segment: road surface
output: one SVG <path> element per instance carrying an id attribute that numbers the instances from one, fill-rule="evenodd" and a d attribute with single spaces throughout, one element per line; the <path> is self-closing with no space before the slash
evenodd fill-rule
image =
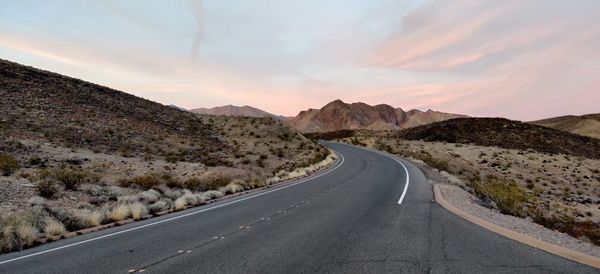
<path id="1" fill-rule="evenodd" d="M 396 160 L 385 155 L 346 145 L 327 143 L 342 156 L 333 169 L 313 179 L 282 185 L 185 211 L 55 242 L 24 251 L 0 256 L 0 273 L 119 273 L 138 272 L 161 273 L 599 273 L 594 269 L 562 258 L 497 235 L 457 217 L 435 203 L 431 186 L 418 168 L 403 160 L 404 167 Z"/>

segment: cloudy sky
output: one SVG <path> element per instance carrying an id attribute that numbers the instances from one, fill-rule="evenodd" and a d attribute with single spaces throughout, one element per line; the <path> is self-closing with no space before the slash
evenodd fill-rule
<path id="1" fill-rule="evenodd" d="M 45 1 L 21 0 L 0 2 L 0 58 L 38 67 L 108 86 L 166 104 L 175 104 L 186 108 L 207 107 L 230 104 L 255 106 L 277 114 L 294 115 L 302 109 L 319 107 L 337 98 L 350 102 L 385 103 L 406 109 L 433 109 L 479 116 L 501 116 L 524 121 L 560 115 L 600 112 L 600 0 L 561 1 L 531 0 L 476 1 L 328 0 L 247 0 L 161 1 L 139 0 L 69 1 L 63 0 Z"/>

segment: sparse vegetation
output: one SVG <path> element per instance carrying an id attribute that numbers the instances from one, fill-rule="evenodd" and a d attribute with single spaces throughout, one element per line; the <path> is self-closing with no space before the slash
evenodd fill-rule
<path id="1" fill-rule="evenodd" d="M 20 164 L 18 160 L 15 159 L 15 158 L 8 154 L 0 154 L 0 173 L 4 176 L 9 176 L 11 175 L 20 168 Z"/>
<path id="2" fill-rule="evenodd" d="M 22 211 L 9 214 L 0 220 L 0 249 L 4 252 L 8 252 L 22 249 L 34 245 L 38 239 L 38 230 L 33 223 L 33 217 L 31 213 L 26 211 Z"/>
<path id="3" fill-rule="evenodd" d="M 282 123 L 271 118 L 233 117 L 198 115 L 168 107 L 117 91 L 67 77 L 0 60 L 0 69 L 7 74 L 0 79 L 0 84 L 7 93 L 0 97 L 0 116 L 0 133 L 7 138 L 0 140 L 0 175 L 11 175 L 8 198 L 0 201 L 1 207 L 10 209 L 0 213 L 0 218 L 7 217 L 9 211 L 34 208 L 44 216 L 35 219 L 35 229 L 49 235 L 57 235 L 127 218 L 139 219 L 146 215 L 175 209 L 185 202 L 185 206 L 195 206 L 224 195 L 268 185 L 267 180 L 274 174 L 302 174 L 296 170 L 311 166 L 316 166 L 304 172 L 311 173 L 325 165 L 318 165 L 329 154 L 322 147 Z M 18 160 L 24 161 L 22 171 Z"/>
<path id="4" fill-rule="evenodd" d="M 52 199 L 52 198 L 56 197 L 60 190 L 60 189 L 55 181 L 49 178 L 42 178 L 35 184 L 35 188 L 40 196 L 44 198 Z"/>
<path id="5" fill-rule="evenodd" d="M 522 217 L 526 215 L 524 211 L 525 204 L 532 198 L 514 182 L 505 182 L 494 179 L 489 179 L 485 181 L 481 181 L 471 182 L 468 184 L 479 197 L 488 199 L 495 203 L 495 204 L 502 213 Z"/>
<path id="6" fill-rule="evenodd" d="M 56 236 L 64 234 L 66 230 L 63 224 L 55 219 L 50 217 L 46 217 L 45 222 L 44 231 L 47 236 Z"/>

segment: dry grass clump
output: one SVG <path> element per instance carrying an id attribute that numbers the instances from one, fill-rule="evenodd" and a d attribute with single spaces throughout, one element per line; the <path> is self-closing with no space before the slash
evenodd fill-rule
<path id="1" fill-rule="evenodd" d="M 139 220 L 144 216 L 148 214 L 148 210 L 146 206 L 142 203 L 137 202 L 129 205 L 129 210 L 131 214 L 131 217 L 135 220 Z"/>
<path id="2" fill-rule="evenodd" d="M 22 250 L 23 248 L 31 246 L 37 242 L 38 238 L 38 231 L 33 222 L 33 215 L 29 212 L 22 211 L 12 213 L 0 220 L 0 250 L 3 252 L 8 252 L 18 250 Z"/>
<path id="3" fill-rule="evenodd" d="M 15 158 L 8 154 L 0 154 L 0 173 L 4 176 L 9 176 L 11 175 L 20 168 L 20 164 L 18 160 L 15 159 Z"/>
<path id="4" fill-rule="evenodd" d="M 522 189 L 514 182 L 506 182 L 495 179 L 489 179 L 486 181 L 482 181 L 470 182 L 468 185 L 473 188 L 473 191 L 481 198 L 486 198 L 494 202 L 500 211 L 502 213 L 522 217 L 526 215 L 524 208 L 525 204 L 533 198 Z"/>
<path id="5" fill-rule="evenodd" d="M 246 181 L 240 181 L 242 182 L 238 184 L 242 185 L 245 189 L 253 189 L 265 186 L 266 184 L 265 182 L 257 178 L 253 178 L 253 179 Z M 234 182 L 239 183 L 235 181 L 237 180 L 232 181 Z"/>
<path id="6" fill-rule="evenodd" d="M 103 221 L 104 219 L 104 215 L 101 211 L 97 210 L 85 209 L 74 209 L 73 211 L 72 209 L 72 214 L 79 223 L 79 229 L 87 228 L 96 226 L 100 225 Z"/>
<path id="7" fill-rule="evenodd" d="M 56 236 L 64 234 L 66 231 L 65 226 L 60 222 L 55 219 L 50 217 L 46 217 L 45 220 L 44 233 L 48 236 Z"/>
<path id="8" fill-rule="evenodd" d="M 162 201 L 158 201 L 150 205 L 149 206 L 148 208 L 150 213 L 154 214 L 160 212 L 165 211 L 169 209 L 169 205 L 166 201 L 160 200 Z"/>
<path id="9" fill-rule="evenodd" d="M 229 184 L 233 180 L 228 176 L 220 174 L 209 174 L 199 178 L 194 177 L 187 180 L 182 183 L 182 187 L 194 191 L 201 191 L 216 190 Z"/>
<path id="10" fill-rule="evenodd" d="M 194 206 L 201 205 L 206 203 L 206 201 L 205 197 L 201 194 L 194 194 L 190 192 L 188 192 L 176 200 L 175 201 L 175 210 L 181 210 L 185 208 L 187 206 Z"/>
<path id="11" fill-rule="evenodd" d="M 206 200 L 211 200 L 220 198 L 224 196 L 224 195 L 222 192 L 214 190 L 210 190 L 203 193 L 202 194 L 203 198 Z"/>
<path id="12" fill-rule="evenodd" d="M 245 188 L 241 185 L 240 185 L 239 181 L 237 182 L 233 182 L 228 184 L 224 187 L 220 188 L 219 191 L 225 194 L 232 194 L 243 191 L 244 189 Z"/>
<path id="13" fill-rule="evenodd" d="M 306 167 L 297 168 L 288 173 L 286 170 L 281 170 L 277 172 L 275 176 L 268 179 L 266 183 L 269 184 L 276 183 L 297 178 L 306 176 L 326 167 L 333 163 L 337 159 L 337 155 L 333 152 L 331 150 L 329 154 L 321 161 Z"/>
<path id="14" fill-rule="evenodd" d="M 145 175 L 139 176 L 131 178 L 122 178 L 118 180 L 118 183 L 123 187 L 128 187 L 137 186 L 143 189 L 150 189 L 158 186 L 163 183 L 162 182 L 157 174 L 147 174 Z"/>
<path id="15" fill-rule="evenodd" d="M 38 172 L 37 177 L 37 181 L 46 181 L 46 183 L 50 181 L 61 183 L 66 189 L 73 190 L 77 190 L 80 184 L 93 184 L 97 183 L 100 179 L 100 175 L 84 170 L 78 170 L 67 168 L 61 169 L 43 169 Z"/>
<path id="16" fill-rule="evenodd" d="M 108 210 L 107 215 L 108 219 L 111 221 L 116 222 L 121 221 L 127 219 L 130 215 L 130 208 L 125 204 L 120 204 L 115 207 L 111 209 Z"/>
<path id="17" fill-rule="evenodd" d="M 60 191 L 60 189 L 56 182 L 52 179 L 48 178 L 44 178 L 40 180 L 35 184 L 35 188 L 38 193 L 41 197 L 51 199 L 56 197 Z"/>
<path id="18" fill-rule="evenodd" d="M 53 176 L 55 178 L 64 185 L 66 189 L 72 190 L 76 190 L 80 184 L 86 183 L 89 184 L 93 184 L 97 183 L 100 179 L 100 175 L 87 171 L 83 170 L 65 169 L 61 169 L 59 170 L 55 170 Z"/>

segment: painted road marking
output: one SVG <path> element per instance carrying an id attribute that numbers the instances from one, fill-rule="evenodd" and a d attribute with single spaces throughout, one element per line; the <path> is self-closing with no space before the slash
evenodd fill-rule
<path id="1" fill-rule="evenodd" d="M 341 161 L 338 165 L 331 169 L 314 177 L 308 178 L 277 188 L 263 192 L 250 196 L 236 200 L 211 207 L 201 209 L 188 213 L 158 221 L 153 222 L 146 224 L 115 232 L 81 241 L 45 250 L 14 258 L 2 261 L 0 261 L 0 265 L 36 256 L 60 250 L 98 240 L 141 229 L 144 228 L 172 221 L 193 215 L 209 211 L 230 205 L 261 196 L 277 191 L 289 188 L 296 185 L 310 181 L 328 174 L 340 167 L 344 163 L 345 159 L 341 153 L 337 152 L 335 153 L 341 157 Z"/>

